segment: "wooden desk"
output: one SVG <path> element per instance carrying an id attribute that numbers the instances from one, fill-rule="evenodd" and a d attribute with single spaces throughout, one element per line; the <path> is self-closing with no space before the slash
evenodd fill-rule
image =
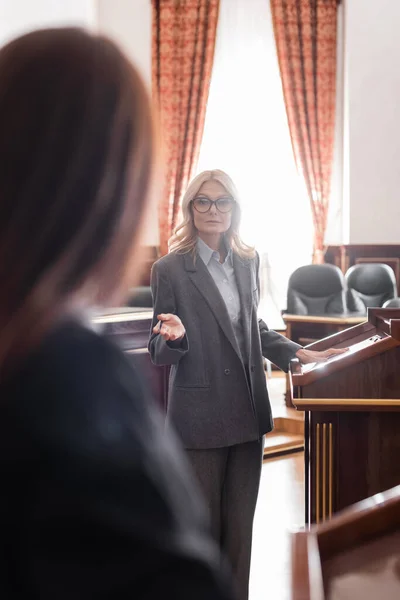
<path id="1" fill-rule="evenodd" d="M 286 325 L 286 336 L 293 341 L 302 344 L 304 340 L 310 343 L 354 325 L 364 322 L 368 318 L 364 315 L 353 315 L 349 314 L 341 315 L 324 315 L 320 316 L 306 315 L 299 315 L 284 313 L 282 317 Z"/>
<path id="2" fill-rule="evenodd" d="M 293 405 L 299 410 L 305 411 L 305 456 L 306 522 L 322 522 L 338 511 L 365 498 L 400 484 L 400 356 L 400 309 L 370 309 L 367 321 L 313 344 L 309 348 L 323 350 L 332 347 L 350 347 L 349 352 L 335 357 L 325 363 L 301 366 L 298 360 L 291 361 L 290 380 Z"/>
<path id="3" fill-rule="evenodd" d="M 302 345 L 307 345 L 314 342 L 350 327 L 366 321 L 367 317 L 363 315 L 354 315 L 348 314 L 340 316 L 336 315 L 326 315 L 320 316 L 285 314 L 282 317 L 286 325 L 286 337 L 291 340 Z M 289 374 L 286 377 L 286 384 L 285 403 L 287 407 L 293 408 L 290 391 Z"/>
<path id="4" fill-rule="evenodd" d="M 158 404 L 166 411 L 167 401 L 169 371 L 168 367 L 153 366 L 147 349 L 153 313 L 147 310 L 122 307 L 110 310 L 92 319 L 95 326 L 101 328 L 106 336 L 119 345 L 129 358 L 139 369 Z"/>
<path id="5" fill-rule="evenodd" d="M 361 598 L 365 600 L 397 600 L 400 596 L 400 486 L 363 501 L 337 515 L 330 521 L 319 526 L 313 526 L 310 531 L 295 533 L 292 538 L 292 600 L 355 600 Z"/>

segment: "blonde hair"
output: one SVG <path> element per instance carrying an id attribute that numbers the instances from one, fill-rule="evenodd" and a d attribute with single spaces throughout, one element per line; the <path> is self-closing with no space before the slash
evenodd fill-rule
<path id="1" fill-rule="evenodd" d="M 209 170 L 201 173 L 192 180 L 187 189 L 182 201 L 182 221 L 179 223 L 169 241 L 169 251 L 181 254 L 195 252 L 198 235 L 197 229 L 195 228 L 191 202 L 197 195 L 203 184 L 211 180 L 214 180 L 220 183 L 231 197 L 236 201 L 232 212 L 231 226 L 225 234 L 225 238 L 228 245 L 232 250 L 242 258 L 254 258 L 255 254 L 254 248 L 244 243 L 240 237 L 239 232 L 241 213 L 238 192 L 231 178 L 226 173 L 221 170 Z"/>

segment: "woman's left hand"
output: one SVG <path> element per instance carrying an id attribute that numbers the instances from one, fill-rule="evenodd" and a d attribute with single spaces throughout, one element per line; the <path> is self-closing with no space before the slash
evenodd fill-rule
<path id="1" fill-rule="evenodd" d="M 300 349 L 296 354 L 296 356 L 302 364 L 313 363 L 319 363 L 327 361 L 331 357 L 342 354 L 348 351 L 348 348 L 340 348 L 338 349 L 333 348 L 323 351 L 316 351 L 304 349 Z"/>

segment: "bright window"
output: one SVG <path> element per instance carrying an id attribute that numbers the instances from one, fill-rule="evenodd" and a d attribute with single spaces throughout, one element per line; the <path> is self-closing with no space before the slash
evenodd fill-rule
<path id="1" fill-rule="evenodd" d="M 312 253 L 312 223 L 309 202 L 295 167 L 285 110 L 275 46 L 269 0 L 221 0 L 215 58 L 203 140 L 198 168 L 198 172 L 219 167 L 229 173 L 238 187 L 242 201 L 242 236 L 245 242 L 255 245 L 261 256 L 266 258 L 263 272 L 264 296 L 263 317 L 273 325 L 280 310 L 286 307 L 287 281 L 292 271 L 299 266 L 310 262 Z"/>

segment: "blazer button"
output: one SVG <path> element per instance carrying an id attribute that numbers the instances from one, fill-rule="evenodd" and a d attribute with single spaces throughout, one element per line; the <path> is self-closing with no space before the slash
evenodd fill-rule
<path id="1" fill-rule="evenodd" d="M 230 373 L 230 369 L 225 369 L 224 373 L 228 376 Z"/>
<path id="2" fill-rule="evenodd" d="M 255 366 L 251 366 L 251 371 L 252 373 L 255 372 Z"/>

